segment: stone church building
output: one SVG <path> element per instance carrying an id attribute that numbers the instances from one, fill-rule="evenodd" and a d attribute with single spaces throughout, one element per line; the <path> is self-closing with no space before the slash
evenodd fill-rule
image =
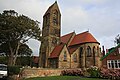
<path id="1" fill-rule="evenodd" d="M 56 2 L 50 6 L 46 12 L 43 17 L 42 38 L 43 36 L 41 43 L 40 51 L 39 66 L 45 68 L 87 68 L 91 66 L 96 66 L 101 67 L 101 63 L 100 59 L 101 55 L 99 44 L 100 46 L 100 44 L 93 36 L 89 31 L 83 32 L 79 34 L 77 34 L 74 32 L 69 33 L 65 35 L 61 36 L 61 15 L 57 2 Z"/>

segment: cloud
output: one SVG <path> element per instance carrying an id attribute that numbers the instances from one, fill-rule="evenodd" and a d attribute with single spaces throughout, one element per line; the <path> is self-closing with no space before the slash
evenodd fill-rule
<path id="1" fill-rule="evenodd" d="M 67 8 L 66 10 L 62 10 L 64 11 L 62 15 L 62 28 L 63 32 L 62 30 L 63 34 L 64 32 L 68 32 L 67 33 L 71 31 L 76 30 L 81 26 L 85 24 L 85 23 L 89 18 L 87 17 L 89 17 L 86 11 L 83 9 L 79 7 L 80 8 L 75 7 L 77 8 Z"/>
<path id="2" fill-rule="evenodd" d="M 115 45 L 113 45 L 114 41 L 114 37 L 118 34 L 120 34 L 119 30 L 120 22 L 119 24 L 120 20 L 120 17 L 117 16 L 120 16 L 120 10 L 119 12 L 120 7 L 119 2 L 120 4 L 120 1 L 118 0 L 116 2 L 112 0 L 91 0 L 93 1 L 89 0 L 77 0 L 75 5 L 72 5 L 72 3 L 74 4 L 74 2 L 72 1 L 68 3 L 71 3 L 70 5 L 66 5 L 63 7 L 67 6 L 67 7 L 62 9 L 63 14 L 62 18 L 63 22 L 62 27 L 62 34 L 67 34 L 65 33 L 70 32 L 74 30 L 78 33 L 80 33 L 81 32 L 89 29 L 91 33 L 95 36 L 98 41 L 100 41 L 101 45 L 105 45 L 107 49 L 108 48 L 109 48 Z"/>
<path id="3" fill-rule="evenodd" d="M 62 25 L 61 23 L 62 31 L 62 35 L 73 31 L 74 31 L 75 29 L 76 33 L 80 33 L 89 29 L 90 31 L 95 37 L 99 42 L 100 40 L 101 45 L 105 45 L 107 47 L 111 47 L 113 44 L 112 40 L 114 40 L 114 37 L 118 34 L 120 34 L 119 28 L 120 24 L 120 4 L 119 6 L 120 0 L 83 0 L 58 0 L 58 4 L 60 8 L 62 19 Z M 37 20 L 41 23 L 40 27 L 42 28 L 42 19 L 43 15 L 50 5 L 51 5 L 56 1 L 54 0 L 0 0 L 0 12 L 1 12 L 6 9 L 13 9 L 19 13 L 22 14 L 26 15 L 31 18 L 35 20 Z M 39 41 L 38 43 L 35 41 L 30 41 L 29 44 L 34 51 L 34 53 L 37 53 L 38 55 L 39 45 Z"/>
<path id="4" fill-rule="evenodd" d="M 37 56 L 39 55 L 40 46 L 40 42 L 36 40 L 32 39 L 27 42 L 29 43 L 27 43 L 32 50 L 34 55 Z"/>

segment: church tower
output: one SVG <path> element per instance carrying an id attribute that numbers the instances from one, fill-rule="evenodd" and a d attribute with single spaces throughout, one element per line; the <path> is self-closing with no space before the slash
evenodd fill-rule
<path id="1" fill-rule="evenodd" d="M 43 17 L 43 21 L 42 34 L 42 38 L 40 50 L 40 53 L 39 66 L 45 68 L 45 67 L 49 67 L 49 62 L 48 57 L 49 59 L 50 54 L 57 44 L 58 45 L 60 42 L 60 38 L 61 24 L 61 14 L 57 3 L 55 0 L 55 3 L 50 6 L 46 12 Z"/>

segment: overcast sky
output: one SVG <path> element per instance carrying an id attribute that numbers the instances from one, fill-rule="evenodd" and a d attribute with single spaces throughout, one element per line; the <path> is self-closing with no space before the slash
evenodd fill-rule
<path id="1" fill-rule="evenodd" d="M 62 16 L 61 23 L 62 21 L 61 28 L 61 35 L 63 35 L 71 32 L 74 31 L 77 33 L 80 33 L 89 30 L 100 43 L 100 44 L 105 46 L 105 48 L 110 48 L 113 46 L 115 46 L 114 42 L 114 38 L 118 35 L 116 34 L 120 34 L 120 0 L 57 0 L 61 13 L 61 18 Z M 56 1 L 54 0 L 0 0 L 0 12 L 1 14 L 3 10 L 14 10 L 20 14 L 23 14 L 35 20 L 38 20 L 40 23 L 41 21 L 40 28 L 42 28 L 42 18 L 44 14 L 50 5 L 51 5 Z M 34 55 L 38 55 L 39 53 L 39 45 L 41 43 L 35 40 L 30 40 L 28 43 L 31 48 L 32 48 Z"/>

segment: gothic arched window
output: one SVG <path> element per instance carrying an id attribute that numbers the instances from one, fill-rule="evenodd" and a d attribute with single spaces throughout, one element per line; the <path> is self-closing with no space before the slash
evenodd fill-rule
<path id="1" fill-rule="evenodd" d="M 97 47 L 97 56 L 99 56 L 99 47 Z"/>
<path id="2" fill-rule="evenodd" d="M 91 51 L 91 49 L 89 45 L 87 48 L 87 57 L 88 57 L 92 56 Z"/>
<path id="3" fill-rule="evenodd" d="M 50 13 L 49 13 L 45 15 L 44 20 L 44 24 L 48 26 L 50 22 Z"/>
<path id="4" fill-rule="evenodd" d="M 93 48 L 93 56 L 96 56 L 97 54 L 95 46 Z"/>
<path id="5" fill-rule="evenodd" d="M 93 50 L 93 64 L 95 67 L 96 62 L 96 58 L 95 60 L 96 54 L 96 49 L 94 45 Z"/>
<path id="6" fill-rule="evenodd" d="M 84 66 L 83 65 L 83 61 L 82 63 L 83 59 L 82 60 L 83 56 L 83 47 L 80 47 L 79 52 L 79 59 L 80 67 Z"/>
<path id="7" fill-rule="evenodd" d="M 73 61 L 76 62 L 77 62 L 77 56 L 76 52 L 73 56 Z"/>
<path id="8" fill-rule="evenodd" d="M 64 55 L 64 61 L 67 61 L 67 55 L 65 50 Z"/>
<path id="9" fill-rule="evenodd" d="M 57 10 L 54 10 L 53 13 L 53 24 L 56 25 L 57 25 L 58 21 L 58 14 Z"/>
<path id="10" fill-rule="evenodd" d="M 80 59 L 83 55 L 83 49 L 84 48 L 80 47 L 80 55 L 79 53 Z"/>

